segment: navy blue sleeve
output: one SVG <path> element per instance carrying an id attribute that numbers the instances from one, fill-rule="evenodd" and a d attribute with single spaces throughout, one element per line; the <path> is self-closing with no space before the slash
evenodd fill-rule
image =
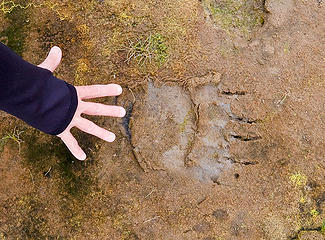
<path id="1" fill-rule="evenodd" d="M 23 120 L 28 124 L 48 134 L 57 135 L 63 132 L 72 120 L 78 104 L 77 92 L 74 86 L 53 76 L 52 72 L 46 69 L 41 68 L 29 63 L 8 48 L 5 44 L 0 43 L 0 109 Z"/>

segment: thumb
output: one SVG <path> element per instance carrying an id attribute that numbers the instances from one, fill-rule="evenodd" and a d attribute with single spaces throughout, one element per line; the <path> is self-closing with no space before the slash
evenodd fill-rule
<path id="1" fill-rule="evenodd" d="M 40 64 L 37 66 L 46 69 L 52 72 L 57 68 L 61 60 L 62 56 L 62 52 L 60 48 L 56 46 L 52 47 L 46 59 Z"/>

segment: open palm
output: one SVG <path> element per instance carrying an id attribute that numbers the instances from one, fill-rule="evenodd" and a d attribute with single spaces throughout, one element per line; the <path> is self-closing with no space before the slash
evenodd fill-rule
<path id="1" fill-rule="evenodd" d="M 76 127 L 81 130 L 98 137 L 106 141 L 111 142 L 115 141 L 115 134 L 100 127 L 88 119 L 81 117 L 81 114 L 106 116 L 117 117 L 123 117 L 125 114 L 125 110 L 123 107 L 106 105 L 98 103 L 88 102 L 82 101 L 86 99 L 109 96 L 119 96 L 122 92 L 122 87 L 116 84 L 110 84 L 106 85 L 76 86 L 78 98 L 78 106 L 72 120 L 66 129 L 58 135 L 75 157 L 80 160 L 86 160 L 86 155 L 79 145 L 77 141 L 70 132 L 71 128 Z M 52 73 L 58 66 L 62 57 L 62 53 L 60 47 L 53 47 L 50 51 L 46 59 L 38 66 L 50 70 Z"/>

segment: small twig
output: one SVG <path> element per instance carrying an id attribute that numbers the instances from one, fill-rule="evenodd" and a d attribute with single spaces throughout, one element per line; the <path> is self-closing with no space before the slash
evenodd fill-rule
<path id="1" fill-rule="evenodd" d="M 160 218 L 160 216 L 156 216 L 143 222 L 144 223 L 146 223 L 154 220 Z"/>
<path id="2" fill-rule="evenodd" d="M 52 167 L 50 167 L 48 171 L 45 173 L 44 172 L 44 176 L 47 176 L 50 172 Z"/>
<path id="3" fill-rule="evenodd" d="M 286 93 L 283 98 L 279 101 L 278 100 L 277 107 L 278 107 L 283 104 L 283 103 L 286 99 L 288 95 L 287 93 Z"/>
<path id="4" fill-rule="evenodd" d="M 156 189 L 152 189 L 152 191 L 148 194 L 144 197 L 146 198 L 149 197 L 155 190 Z"/>
<path id="5" fill-rule="evenodd" d="M 134 101 L 133 99 L 133 105 L 136 101 L 136 99 L 134 94 L 132 90 L 133 89 L 128 88 L 128 89 L 131 93 L 133 97 Z"/>
<path id="6" fill-rule="evenodd" d="M 29 168 L 28 170 L 30 174 L 33 185 L 35 188 L 35 185 L 32 173 L 31 172 Z"/>
<path id="7" fill-rule="evenodd" d="M 208 197 L 205 197 L 196 204 L 199 205 L 203 203 L 207 198 Z"/>
<path id="8" fill-rule="evenodd" d="M 21 139 L 20 140 L 20 135 L 25 131 L 20 131 L 15 127 L 12 133 L 6 133 L 8 134 L 0 139 L 0 140 L 3 144 L 7 143 L 5 142 L 10 139 L 14 141 L 18 144 L 19 150 L 19 155 L 20 153 L 21 147 L 21 143 L 25 142 Z"/>

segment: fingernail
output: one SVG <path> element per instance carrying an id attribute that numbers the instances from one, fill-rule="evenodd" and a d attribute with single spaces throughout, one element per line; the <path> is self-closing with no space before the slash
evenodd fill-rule
<path id="1" fill-rule="evenodd" d="M 84 161 L 86 158 L 86 154 L 84 153 L 79 156 L 79 160 Z"/>
<path id="2" fill-rule="evenodd" d="M 123 90 L 121 86 L 117 85 L 117 93 L 120 94 L 121 94 Z"/>
<path id="3" fill-rule="evenodd" d="M 61 54 L 62 51 L 61 50 L 58 46 L 53 46 L 51 49 L 51 51 L 55 51 L 57 53 Z"/>
<path id="4" fill-rule="evenodd" d="M 121 108 L 120 113 L 120 117 L 124 117 L 126 114 L 126 110 L 123 108 Z"/>
<path id="5" fill-rule="evenodd" d="M 108 142 L 113 142 L 114 141 L 116 137 L 115 134 L 112 133 L 110 134 L 107 136 L 106 136 L 105 140 Z"/>

